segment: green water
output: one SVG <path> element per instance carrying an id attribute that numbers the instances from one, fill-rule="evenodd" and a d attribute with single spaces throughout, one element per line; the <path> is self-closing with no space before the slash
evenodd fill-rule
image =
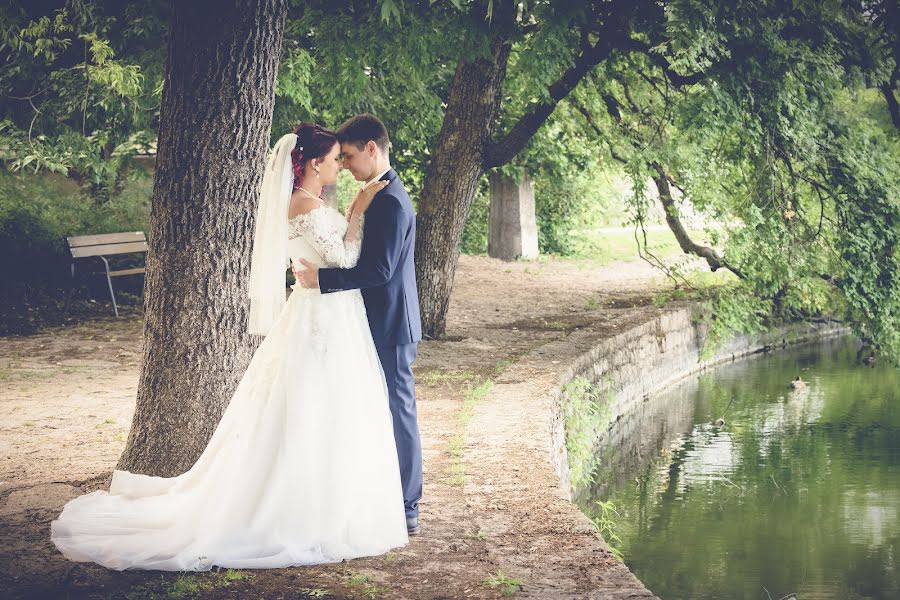
<path id="1" fill-rule="evenodd" d="M 865 366 L 856 361 L 856 342 L 844 339 L 777 352 L 727 365 L 681 383 L 645 403 L 617 423 L 595 471 L 595 484 L 578 501 L 588 516 L 600 515 L 595 500 L 612 500 L 620 514 L 613 517 L 626 563 L 651 591 L 663 599 L 773 599 L 796 593 L 798 599 L 900 599 L 900 370 L 888 365 Z M 800 374 L 807 387 L 795 390 L 790 381 Z M 724 414 L 726 423 L 718 428 L 712 422 Z"/>

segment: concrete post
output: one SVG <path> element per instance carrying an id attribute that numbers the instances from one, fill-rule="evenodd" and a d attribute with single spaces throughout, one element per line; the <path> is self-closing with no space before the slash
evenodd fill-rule
<path id="1" fill-rule="evenodd" d="M 536 258 L 538 254 L 538 239 L 535 213 L 534 184 L 530 176 L 526 175 L 521 183 L 517 184 L 513 178 L 494 172 L 489 175 L 490 195 L 488 256 L 509 261 L 519 258 Z"/>

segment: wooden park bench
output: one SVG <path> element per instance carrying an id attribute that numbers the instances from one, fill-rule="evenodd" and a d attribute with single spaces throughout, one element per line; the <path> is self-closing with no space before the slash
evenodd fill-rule
<path id="1" fill-rule="evenodd" d="M 148 247 L 144 231 L 130 232 L 66 237 L 67 243 L 72 256 L 71 272 L 73 281 L 75 277 L 75 259 L 98 257 L 104 262 L 106 276 L 115 314 L 118 317 L 118 310 L 112 283 L 112 277 L 116 277 L 140 274 L 145 273 L 145 268 L 141 267 L 117 270 L 111 270 L 107 256 L 135 253 L 141 253 L 146 254 Z"/>

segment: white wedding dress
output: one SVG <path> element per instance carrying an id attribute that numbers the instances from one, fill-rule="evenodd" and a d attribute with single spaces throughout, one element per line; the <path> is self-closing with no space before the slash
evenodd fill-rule
<path id="1" fill-rule="evenodd" d="M 384 379 L 368 325 L 362 298 L 358 290 L 326 294 L 296 287 L 271 330 L 255 354 L 205 451 L 189 471 L 171 479 L 115 471 L 109 491 L 94 492 L 71 500 L 51 527 L 51 540 L 70 560 L 95 562 L 113 569 L 147 569 L 200 572 L 215 566 L 233 568 L 272 568 L 323 563 L 380 554 L 408 542 L 398 463 Z M 293 261 L 304 258 L 321 266 L 348 267 L 356 263 L 360 249 L 361 224 L 355 218 L 350 225 L 338 211 L 324 206 L 290 220 L 288 250 Z"/>

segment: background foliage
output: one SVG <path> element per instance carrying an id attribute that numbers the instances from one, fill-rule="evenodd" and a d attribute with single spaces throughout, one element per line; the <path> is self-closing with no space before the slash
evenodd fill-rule
<path id="1" fill-rule="evenodd" d="M 900 124 L 890 113 L 898 91 L 897 3 L 758 0 L 731 4 L 679 0 L 648 4 L 618 27 L 614 50 L 565 97 L 525 147 L 502 171 L 518 179 L 528 172 L 535 180 L 541 252 L 581 258 L 601 256 L 615 236 L 599 227 L 625 225 L 638 228 L 661 223 L 666 212 L 684 221 L 693 240 L 712 249 L 735 276 L 706 295 L 715 308 L 714 336 L 757 329 L 779 319 L 842 316 L 881 353 L 900 359 L 900 222 Z M 25 289 L 54 285 L 66 268 L 63 235 L 146 228 L 152 171 L 135 158 L 153 152 L 161 91 L 169 4 L 163 1 L 71 0 L 0 7 L 0 161 L 0 249 L 15 260 L 3 266 L 3 282 L 27 282 Z M 357 0 L 349 3 L 292 2 L 277 85 L 273 139 L 303 120 L 335 127 L 347 116 L 364 111 L 378 113 L 391 129 L 393 162 L 416 200 L 421 192 L 458 60 L 486 55 L 497 2 L 468 1 L 406 2 Z M 522 3 L 517 4 L 519 33 L 510 37 L 511 51 L 497 126 L 501 133 L 549 95 L 548 86 L 576 60 L 586 27 L 601 11 L 595 3 Z M 489 197 L 483 180 L 461 241 L 463 252 L 486 252 Z M 667 273 L 682 287 L 690 287 L 690 277 L 664 260 Z M 659 177 L 673 190 L 670 207 L 662 209 Z M 640 252 L 655 254 L 660 235 L 651 232 Z"/>

